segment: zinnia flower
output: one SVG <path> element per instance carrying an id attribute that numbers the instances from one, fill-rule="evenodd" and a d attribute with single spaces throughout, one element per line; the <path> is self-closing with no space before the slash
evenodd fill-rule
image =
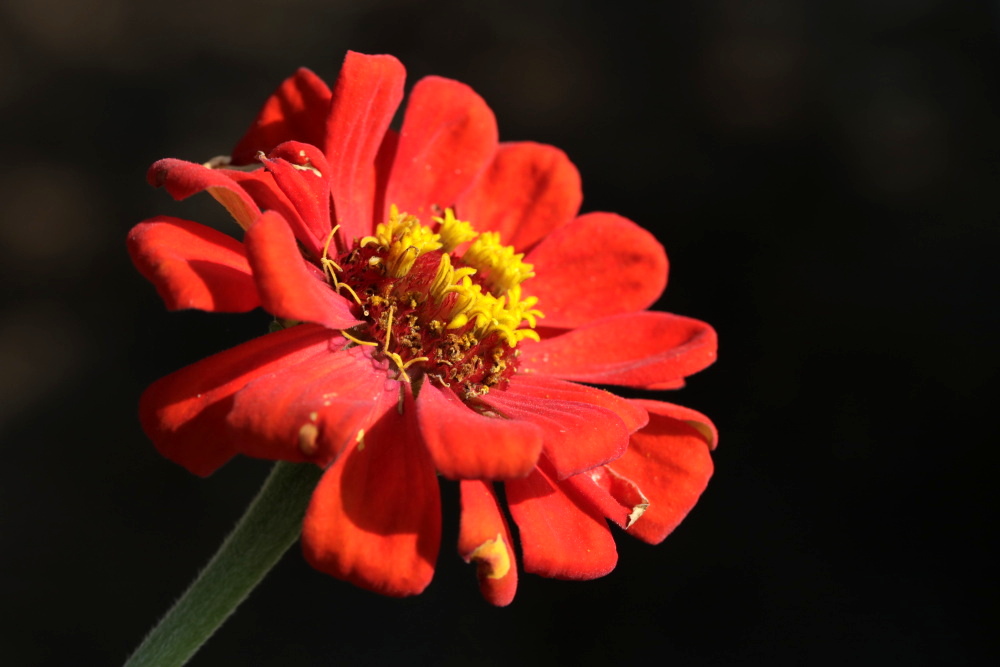
<path id="1" fill-rule="evenodd" d="M 242 242 L 196 222 L 161 215 L 137 225 L 128 236 L 131 258 L 170 308 L 239 313 L 261 307 L 276 318 L 271 332 L 164 377 L 144 392 L 139 409 L 143 428 L 162 454 L 198 475 L 209 475 L 236 454 L 317 465 L 326 469 L 307 510 L 301 538 L 305 555 L 314 568 L 378 592 L 398 596 L 420 593 L 432 579 L 442 531 L 438 476 L 459 481 L 461 496 L 459 554 L 477 566 L 482 592 L 495 605 L 513 599 L 518 570 L 511 530 L 494 482 L 502 482 L 509 514 L 518 527 L 522 570 L 550 577 L 587 580 L 611 572 L 618 558 L 607 518 L 647 543 L 662 541 L 693 506 L 711 474 L 715 431 L 707 417 L 686 408 L 651 400 L 626 400 L 590 384 L 668 390 L 715 360 L 716 333 L 701 321 L 647 310 L 666 286 L 667 258 L 655 237 L 614 213 L 577 214 L 582 199 L 579 174 L 561 150 L 532 142 L 499 143 L 494 116 L 485 102 L 463 83 L 427 76 L 413 86 L 399 132 L 389 126 L 403 96 L 404 68 L 394 57 L 349 53 L 332 92 L 315 74 L 301 68 L 272 94 L 231 157 L 200 165 L 168 158 L 152 165 L 148 179 L 179 200 L 205 190 L 224 205 L 244 231 Z"/>

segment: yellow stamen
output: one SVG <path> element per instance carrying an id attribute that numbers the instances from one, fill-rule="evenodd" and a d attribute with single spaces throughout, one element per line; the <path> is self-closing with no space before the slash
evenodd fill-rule
<path id="1" fill-rule="evenodd" d="M 372 341 L 363 341 L 357 338 L 350 334 L 345 330 L 341 330 L 340 334 L 357 345 L 372 346 L 377 347 L 379 343 Z"/>

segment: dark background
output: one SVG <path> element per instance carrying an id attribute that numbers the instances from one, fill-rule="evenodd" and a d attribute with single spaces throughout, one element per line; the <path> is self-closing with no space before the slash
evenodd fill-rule
<path id="1" fill-rule="evenodd" d="M 985 548 L 993 527 L 998 444 L 989 392 L 997 376 L 997 186 L 1000 14 L 997 4 L 940 0 L 692 0 L 607 9 L 611 3 L 265 0 L 169 2 L 35 0 L 0 4 L 0 110 L 4 155 L 0 168 L 0 308 L 0 660 L 9 665 L 120 664 L 207 559 L 267 474 L 267 462 L 239 460 L 205 481 L 160 458 L 138 428 L 135 405 L 143 386 L 172 370 L 257 334 L 267 317 L 168 313 L 127 261 L 124 238 L 132 224 L 159 213 L 223 223 L 226 215 L 205 195 L 180 204 L 144 183 L 145 168 L 161 156 L 201 161 L 230 150 L 271 90 L 301 64 L 333 82 L 346 49 L 397 55 L 407 67 L 410 83 L 431 72 L 470 83 L 496 111 L 502 139 L 543 141 L 563 148 L 583 173 L 585 210 L 616 210 L 656 232 L 671 257 L 671 284 L 657 307 L 706 320 L 720 331 L 720 361 L 667 399 L 707 412 L 722 432 L 714 479 L 690 518 L 663 544 L 652 548 L 619 533 L 620 565 L 598 582 L 564 582 L 524 576 L 514 605 L 500 611 L 479 600 L 472 570 L 455 555 L 455 493 L 446 490 L 446 531 L 435 580 L 423 595 L 403 601 L 378 597 L 310 570 L 295 547 L 194 661 L 194 665 L 519 664 L 633 664 L 651 657 L 666 665 L 985 665 L 996 620 L 995 562 Z"/>

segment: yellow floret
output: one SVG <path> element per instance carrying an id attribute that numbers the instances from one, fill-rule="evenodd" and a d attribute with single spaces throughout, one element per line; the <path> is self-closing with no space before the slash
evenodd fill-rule
<path id="1" fill-rule="evenodd" d="M 439 225 L 438 232 L 445 252 L 450 252 L 463 243 L 473 240 L 478 234 L 472 227 L 469 222 L 459 220 L 455 218 L 453 210 L 448 207 L 443 218 L 437 217 L 433 218 Z"/>
<path id="2" fill-rule="evenodd" d="M 534 275 L 532 265 L 523 262 L 524 253 L 515 254 L 514 247 L 501 244 L 498 232 L 484 232 L 477 237 L 462 256 L 464 262 L 478 269 L 494 295 L 501 295 Z"/>
<path id="3" fill-rule="evenodd" d="M 392 205 L 390 209 L 390 218 L 388 222 L 377 225 L 374 235 L 365 237 L 360 241 L 361 248 L 373 243 L 388 251 L 385 260 L 385 266 L 390 276 L 397 278 L 404 276 L 409 272 L 417 258 L 426 253 L 441 249 L 440 236 L 424 225 L 414 216 L 399 212 L 396 206 Z"/>

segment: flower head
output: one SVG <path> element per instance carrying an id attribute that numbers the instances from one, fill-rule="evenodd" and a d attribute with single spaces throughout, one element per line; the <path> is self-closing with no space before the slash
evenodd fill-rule
<path id="1" fill-rule="evenodd" d="M 691 509 L 711 475 L 715 430 L 708 418 L 686 408 L 650 400 L 627 400 L 589 385 L 616 385 L 649 389 L 676 388 L 715 359 L 716 337 L 710 326 L 689 318 L 646 310 L 666 287 L 667 257 L 653 236 L 625 218 L 607 212 L 577 216 L 582 197 L 578 172 L 559 149 L 530 142 L 498 143 L 493 112 L 468 86 L 431 76 L 413 86 L 399 133 L 388 126 L 403 97 L 404 70 L 396 58 L 349 53 L 332 91 L 309 70 L 301 69 L 277 88 L 231 157 L 200 165 L 167 158 L 152 165 L 148 178 L 179 200 L 205 190 L 223 204 L 244 232 L 242 241 L 195 222 L 162 216 L 138 224 L 129 235 L 130 255 L 170 308 L 239 313 L 261 307 L 276 318 L 272 332 L 191 365 L 154 383 L 141 398 L 140 416 L 145 430 L 162 454 L 200 475 L 210 474 L 236 454 L 314 464 L 325 468 L 302 527 L 304 555 L 317 569 L 387 595 L 418 594 L 431 581 L 440 541 L 439 475 L 459 482 L 461 491 L 460 556 L 476 564 L 482 592 L 494 604 L 509 604 L 516 587 L 518 558 L 496 485 L 502 482 L 510 515 L 519 529 L 523 571 L 554 577 L 581 579 L 603 576 L 618 560 L 607 518 L 647 542 L 660 542 Z"/>

